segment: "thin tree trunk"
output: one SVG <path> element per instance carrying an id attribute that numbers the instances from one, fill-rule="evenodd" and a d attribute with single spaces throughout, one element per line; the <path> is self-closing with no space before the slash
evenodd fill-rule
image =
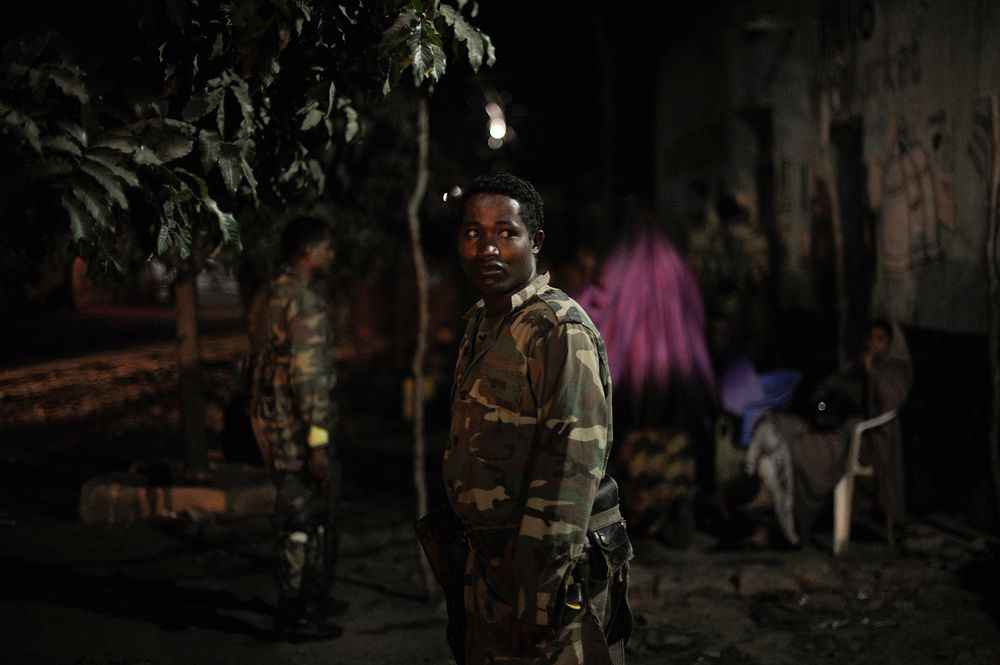
<path id="1" fill-rule="evenodd" d="M 844 251 L 844 241 L 839 191 L 834 170 L 830 131 L 832 119 L 829 92 L 823 92 L 821 96 L 820 119 L 820 151 L 821 163 L 830 196 L 830 207 L 831 227 L 833 238 L 835 285 L 837 319 L 837 361 L 840 368 L 847 363 L 847 342 L 848 304 L 846 289 Z"/>
<path id="2" fill-rule="evenodd" d="M 413 421 L 414 443 L 413 479 L 417 500 L 416 515 L 418 519 L 428 513 L 428 501 L 425 471 L 424 408 L 424 360 L 426 355 L 429 320 L 427 267 L 422 249 L 420 229 L 419 208 L 426 192 L 429 174 L 428 165 L 429 123 L 427 99 L 420 94 L 418 101 L 417 116 L 417 140 L 418 154 L 415 184 L 407 206 L 407 216 L 410 235 L 418 296 L 418 321 L 416 345 L 412 366 L 414 384 L 413 397 Z M 428 561 L 420 550 L 418 557 L 422 565 L 424 583 L 429 600 L 433 591 L 433 577 Z"/>
<path id="3" fill-rule="evenodd" d="M 1000 92 L 990 93 L 992 125 L 992 176 L 988 217 L 987 262 L 989 285 L 989 318 L 990 322 L 989 347 L 992 387 L 991 428 L 988 441 L 994 487 L 1000 510 L 1000 427 L 1000 264 L 998 264 L 998 242 L 1000 242 L 1000 211 L 997 206 L 1000 202 Z"/>
<path id="4" fill-rule="evenodd" d="M 201 352 L 198 325 L 198 306 L 194 275 L 185 273 L 178 276 L 174 286 L 176 305 L 179 377 L 178 388 L 180 400 L 182 447 L 186 473 L 190 479 L 201 479 L 208 473 L 207 435 L 204 420 L 205 411 L 203 383 L 201 368 Z"/>

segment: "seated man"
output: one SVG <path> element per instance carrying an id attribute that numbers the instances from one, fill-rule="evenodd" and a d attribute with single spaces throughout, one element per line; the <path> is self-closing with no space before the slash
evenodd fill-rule
<path id="1" fill-rule="evenodd" d="M 903 333 L 896 324 L 877 319 L 870 324 L 861 352 L 854 363 L 830 376 L 821 386 L 814 399 L 815 411 L 809 420 L 787 413 L 771 413 L 764 416 L 757 425 L 748 451 L 746 469 L 752 480 L 732 483 L 726 490 L 728 507 L 745 510 L 772 506 L 782 532 L 789 542 L 796 544 L 809 535 L 817 515 L 845 471 L 851 432 L 859 420 L 902 407 L 912 385 L 912 364 Z M 899 422 L 895 420 L 866 434 L 861 453 L 861 463 L 875 465 L 879 500 L 882 510 L 894 520 L 901 520 L 904 514 L 902 440 Z M 754 540 L 759 542 L 763 534 L 757 533 Z"/>

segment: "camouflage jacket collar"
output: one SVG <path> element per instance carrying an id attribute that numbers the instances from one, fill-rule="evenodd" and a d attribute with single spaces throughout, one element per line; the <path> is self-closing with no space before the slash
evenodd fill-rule
<path id="1" fill-rule="evenodd" d="M 512 295 L 509 309 L 503 313 L 503 318 L 521 307 L 535 296 L 549 290 L 550 273 L 546 273 L 537 276 L 523 288 Z M 481 299 L 471 308 L 466 312 L 463 318 L 468 320 L 476 318 L 485 307 L 485 302 Z"/>

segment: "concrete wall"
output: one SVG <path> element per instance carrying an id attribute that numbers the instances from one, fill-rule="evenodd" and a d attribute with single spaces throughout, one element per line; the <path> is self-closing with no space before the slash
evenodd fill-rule
<path id="1" fill-rule="evenodd" d="M 989 330 L 985 252 L 991 156 L 989 93 L 1000 88 L 1000 3 L 984 0 L 816 0 L 809 2 L 734 3 L 724 20 L 712 19 L 711 29 L 670 46 L 661 57 L 656 162 L 660 212 L 691 213 L 690 178 L 707 180 L 709 190 L 742 194 L 769 217 L 756 220 L 765 231 L 772 224 L 779 239 L 780 307 L 831 308 L 833 303 L 818 301 L 812 286 L 810 240 L 815 222 L 811 203 L 824 173 L 819 156 L 820 90 L 830 91 L 832 124 L 854 123 L 863 138 L 861 158 L 855 165 L 833 146 L 834 172 L 839 180 L 855 171 L 867 180 L 868 203 L 875 214 L 871 230 L 852 226 L 858 219 L 845 218 L 846 254 L 872 252 L 872 268 L 862 313 L 888 315 L 912 327 L 981 334 Z M 774 186 L 770 201 L 761 201 L 757 185 L 761 150 L 771 150 Z M 753 109 L 767 109 L 773 121 L 773 144 L 764 147 L 746 115 Z"/>

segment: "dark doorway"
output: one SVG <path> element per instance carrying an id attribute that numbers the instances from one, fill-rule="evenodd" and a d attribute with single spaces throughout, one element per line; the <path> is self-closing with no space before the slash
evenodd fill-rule
<path id="1" fill-rule="evenodd" d="M 867 168 L 863 158 L 864 127 L 861 117 L 853 117 L 848 120 L 831 124 L 831 142 L 835 151 L 836 184 L 840 205 L 844 260 L 844 285 L 847 302 L 846 350 L 849 357 L 853 356 L 858 348 L 870 315 L 871 294 L 874 282 L 876 260 L 875 237 L 875 215 L 870 206 L 867 191 Z"/>

